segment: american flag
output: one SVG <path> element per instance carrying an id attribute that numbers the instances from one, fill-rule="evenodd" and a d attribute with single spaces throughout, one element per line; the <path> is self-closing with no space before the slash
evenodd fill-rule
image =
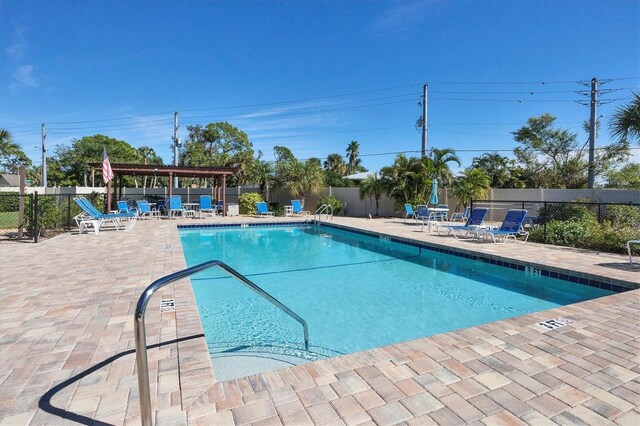
<path id="1" fill-rule="evenodd" d="M 106 150 L 106 147 L 103 147 L 103 157 L 102 168 L 103 180 L 106 185 L 108 182 L 114 178 L 114 174 L 109 161 Z"/>

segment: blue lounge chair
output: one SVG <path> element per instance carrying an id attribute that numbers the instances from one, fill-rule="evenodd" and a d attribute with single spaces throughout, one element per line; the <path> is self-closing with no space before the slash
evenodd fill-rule
<path id="1" fill-rule="evenodd" d="M 200 200 L 199 217 L 202 218 L 202 213 L 208 213 L 206 212 L 212 213 L 212 216 L 215 217 L 217 212 L 217 207 L 212 205 L 212 197 L 207 195 L 202 195 L 201 197 L 200 195 Z"/>
<path id="2" fill-rule="evenodd" d="M 257 211 L 259 216 L 273 216 L 274 212 L 268 210 L 268 207 L 266 202 L 256 202 Z"/>
<path id="3" fill-rule="evenodd" d="M 172 195 L 169 199 L 167 210 L 169 219 L 172 219 L 176 214 L 180 213 L 183 218 L 189 214 L 189 211 L 182 206 L 182 200 L 180 195 Z"/>
<path id="4" fill-rule="evenodd" d="M 475 233 L 484 224 L 484 220 L 488 212 L 488 208 L 475 208 L 471 213 L 465 225 L 456 225 L 442 226 L 437 228 L 438 233 L 440 236 L 440 229 L 448 229 L 447 235 L 453 234 L 454 238 L 468 237 L 471 233 Z"/>
<path id="5" fill-rule="evenodd" d="M 79 215 L 74 218 L 78 224 L 79 228 L 84 228 L 81 225 L 91 224 L 96 231 L 107 224 L 113 225 L 115 229 L 119 230 L 120 229 L 128 230 L 134 227 L 137 215 L 134 213 L 126 213 L 104 214 L 98 211 L 89 200 L 83 197 L 74 197 L 74 200 L 78 206 L 82 209 L 83 214 Z"/>
<path id="6" fill-rule="evenodd" d="M 506 243 L 507 239 L 511 237 L 515 240 L 517 236 L 525 236 L 523 243 L 527 241 L 530 232 L 525 231 L 523 227 L 523 223 L 527 215 L 527 210 L 513 209 L 508 211 L 506 216 L 500 228 L 495 230 L 479 230 L 477 236 L 485 238 L 491 238 L 494 243 Z"/>
<path id="7" fill-rule="evenodd" d="M 465 222 L 468 220 L 470 213 L 470 207 L 466 207 L 463 213 L 459 212 L 456 212 L 451 215 L 450 221 L 458 221 Z"/>
<path id="8" fill-rule="evenodd" d="M 125 200 L 119 200 L 121 201 L 117 201 L 118 213 L 123 214 L 127 214 L 136 213 L 136 209 L 131 207 L 127 201 Z"/>
<path id="9" fill-rule="evenodd" d="M 150 204 L 148 201 L 144 200 L 138 200 L 136 201 L 138 217 L 149 217 L 153 218 L 158 216 L 158 211 L 154 209 L 152 209 Z"/>
<path id="10" fill-rule="evenodd" d="M 303 208 L 300 200 L 291 200 L 292 212 L 293 215 L 310 215 L 310 212 L 308 211 L 303 210 Z"/>
<path id="11" fill-rule="evenodd" d="M 405 211 L 405 224 L 407 219 L 408 218 L 415 219 L 416 217 L 416 213 L 413 208 L 411 204 L 406 204 L 404 205 Z"/>

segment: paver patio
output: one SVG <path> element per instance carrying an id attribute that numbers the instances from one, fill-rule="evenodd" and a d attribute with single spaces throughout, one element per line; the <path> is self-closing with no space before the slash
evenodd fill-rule
<path id="1" fill-rule="evenodd" d="M 192 293 L 186 280 L 167 287 L 152 299 L 146 316 L 152 398 L 156 424 L 338 424 L 417 425 L 440 424 L 640 424 L 640 290 L 628 291 L 603 298 L 461 330 L 230 381 L 216 382 Z M 129 232 L 101 232 L 97 235 L 64 234 L 37 244 L 7 243 L 0 245 L 0 424 L 140 424 L 133 333 L 133 315 L 136 301 L 144 288 L 154 280 L 186 267 L 176 226 L 181 221 L 149 220 L 140 222 Z M 635 288 L 640 287 L 640 268 L 631 269 L 626 256 L 594 253 L 528 243 L 499 245 L 458 240 L 426 233 L 397 219 L 334 218 L 336 224 L 434 244 L 497 259 L 507 259 L 560 272 L 573 271 L 576 275 L 597 277 L 612 284 Z M 544 331 L 535 323 L 559 317 L 570 318 L 573 322 L 556 330 Z M 160 298 L 176 298 L 177 312 L 159 313 Z M 213 222 L 268 221 L 272 219 L 218 218 Z M 183 223 L 211 223 L 211 220 L 187 220 Z"/>

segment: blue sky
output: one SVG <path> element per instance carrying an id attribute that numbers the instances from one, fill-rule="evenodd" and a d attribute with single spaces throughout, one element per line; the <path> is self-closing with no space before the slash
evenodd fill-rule
<path id="1" fill-rule="evenodd" d="M 152 146 L 167 164 L 172 162 L 171 140 L 174 110 L 180 114 L 180 138 L 187 139 L 186 125 L 227 121 L 244 131 L 266 160 L 273 160 L 273 145 L 288 146 L 298 158 L 323 157 L 333 152 L 344 154 L 349 141 L 358 140 L 364 166 L 374 171 L 393 162 L 396 151 L 418 156 L 422 137 L 415 127 L 423 83 L 429 83 L 428 119 L 430 147 L 456 149 L 466 168 L 474 157 L 495 150 L 507 156 L 516 145 L 511 134 L 531 117 L 547 112 L 557 117 L 558 126 L 579 133 L 579 140 L 588 140 L 581 123 L 589 118 L 589 108 L 576 102 L 589 100 L 582 92 L 593 76 L 603 81 L 602 128 L 597 145 L 608 144 L 607 123 L 615 108 L 629 101 L 640 85 L 640 3 L 635 0 L 599 1 L 446 1 L 424 0 L 394 1 L 371 0 L 355 1 L 36 1 L 0 0 L 0 127 L 7 128 L 36 164 L 40 164 L 40 123 L 46 124 L 49 154 L 53 154 L 56 145 L 97 133 L 124 140 L 136 147 Z M 640 149 L 635 145 L 633 161 L 640 161 Z"/>

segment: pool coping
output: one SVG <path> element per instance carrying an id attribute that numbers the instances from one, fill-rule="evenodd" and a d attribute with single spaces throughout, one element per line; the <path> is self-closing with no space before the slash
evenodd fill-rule
<path id="1" fill-rule="evenodd" d="M 251 387 L 254 380 L 277 383 L 282 382 L 277 372 L 273 371 L 243 378 L 222 382 L 217 382 L 205 339 L 178 341 L 178 350 L 182 409 L 188 412 L 198 413 L 200 408 L 215 401 L 216 411 L 243 405 L 234 399 L 229 402 L 224 389 L 241 384 Z M 318 365 L 347 363 L 355 368 L 364 368 L 379 354 L 383 359 L 389 356 L 388 351 L 394 352 L 393 347 L 406 345 L 423 347 L 423 343 L 414 343 L 429 339 L 435 339 L 461 331 L 457 331 L 419 338 L 408 342 L 403 342 L 352 354 L 343 355 L 284 369 L 290 370 L 293 377 L 300 376 L 308 380 L 309 370 L 313 371 Z M 176 286 L 176 304 L 180 306 L 176 311 L 176 324 L 178 337 L 184 337 L 204 334 L 193 292 L 191 286 Z M 531 324 L 539 320 L 548 320 L 581 306 L 589 306 L 596 299 L 552 309 L 519 316 L 473 327 L 468 329 L 488 329 L 505 324 L 508 328 L 525 320 Z M 263 222 L 234 222 L 222 224 L 210 224 L 180 225 L 174 227 L 175 235 L 182 255 L 179 231 L 183 229 L 240 227 L 245 226 L 294 226 L 315 224 L 315 221 L 293 222 L 289 221 L 281 222 L 272 220 Z M 325 225 L 371 236 L 384 236 L 401 243 L 415 245 L 444 252 L 448 246 L 384 233 L 371 231 L 343 224 L 329 223 L 323 221 L 320 225 Z M 558 274 L 576 272 L 585 278 L 598 276 L 596 275 L 528 262 L 528 266 L 556 270 Z M 637 283 L 622 280 L 606 278 L 628 290 L 633 290 L 640 287 Z M 505 256 L 482 253 L 483 258 L 497 262 L 502 261 L 505 268 Z M 462 257 L 477 255 L 479 253 L 455 247 L 463 252 Z M 604 297 L 598 299 L 606 299 L 624 295 L 628 291 Z"/>

